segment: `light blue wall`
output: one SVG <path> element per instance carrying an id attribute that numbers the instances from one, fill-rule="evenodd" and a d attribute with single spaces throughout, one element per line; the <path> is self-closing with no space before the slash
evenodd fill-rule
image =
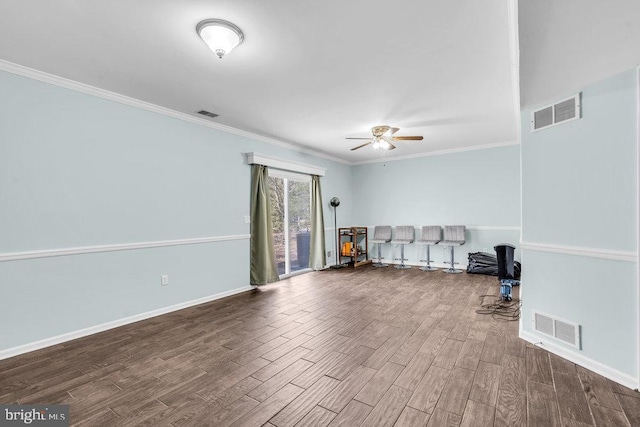
<path id="1" fill-rule="evenodd" d="M 502 241 L 518 245 L 520 214 L 520 153 L 523 166 L 523 238 L 529 242 L 625 251 L 636 251 L 636 75 L 634 70 L 590 87 L 583 92 L 583 119 L 533 134 L 528 132 L 529 111 L 523 111 L 523 145 L 490 149 L 352 167 L 0 71 L 0 253 L 241 234 L 250 232 L 243 219 L 249 212 L 249 168 L 244 162 L 243 152 L 253 151 L 328 168 L 322 190 L 325 199 L 340 196 L 339 226 L 388 224 L 393 225 L 464 224 L 470 227 L 466 245 L 459 249 L 457 258 L 464 266 L 467 253 L 487 249 Z M 195 245 L 70 256 L 0 263 L 3 309 L 0 313 L 0 350 L 241 287 L 248 285 L 248 239 Z M 583 325 L 583 355 L 636 377 L 637 264 L 541 252 L 523 251 L 524 330 L 531 333 L 531 310 L 536 309 Z M 422 257 L 412 246 L 406 252 L 413 264 Z M 332 211 L 325 206 L 325 227 L 333 227 Z M 160 274 L 170 274 L 170 286 L 159 287 Z M 441 249 L 433 252 L 434 261 L 442 262 L 446 256 Z M 327 250 L 333 250 L 333 233 L 327 233 Z M 390 246 L 384 249 L 386 258 L 394 257 Z"/>
<path id="2" fill-rule="evenodd" d="M 471 228 L 466 233 L 467 243 L 456 250 L 456 260 L 464 267 L 467 263 L 467 253 L 486 250 L 492 253 L 494 244 L 506 242 L 519 246 L 520 226 L 519 145 L 503 147 L 355 166 L 353 173 L 353 204 L 354 216 L 362 226 L 389 225 L 413 225 L 417 227 L 416 236 L 420 237 L 419 227 L 423 225 L 465 225 Z M 405 256 L 414 264 L 424 257 L 424 249 L 412 245 L 406 248 Z M 432 248 L 432 260 L 440 265 L 450 254 L 442 248 Z M 400 256 L 398 249 L 385 244 L 382 255 L 389 259 Z M 515 254 L 519 260 L 519 249 Z"/>
<path id="3" fill-rule="evenodd" d="M 588 249 L 633 252 L 637 251 L 637 72 L 633 70 L 586 87 L 582 93 L 582 119 L 532 133 L 530 129 L 530 111 L 522 111 L 522 170 L 523 216 L 522 229 L 523 243 L 577 247 Z M 638 377 L 637 354 L 638 339 L 637 320 L 638 305 L 636 263 L 528 250 L 523 251 L 523 331 L 533 334 L 532 311 L 537 310 L 582 325 L 582 350 L 567 349 L 633 377 Z"/>
<path id="4" fill-rule="evenodd" d="M 524 249 L 523 256 L 524 261 L 522 293 L 523 307 L 523 329 L 546 341 L 547 337 L 534 333 L 531 313 L 534 309 L 544 314 L 555 316 L 563 320 L 577 323 L 581 326 L 582 338 L 582 350 L 576 350 L 559 342 L 553 343 L 634 377 L 636 376 L 637 335 L 636 330 L 637 289 L 635 277 L 637 267 L 635 263 L 561 254 L 552 254 Z"/>
<path id="5" fill-rule="evenodd" d="M 335 195 L 342 199 L 339 218 L 341 224 L 351 224 L 351 170 L 349 166 L 55 86 L 0 71 L 0 253 L 191 238 L 249 234 L 249 227 L 243 220 L 249 213 L 250 170 L 242 153 L 253 151 L 327 168 L 321 183 L 325 200 Z M 0 312 L 0 350 L 249 285 L 248 239 L 186 246 L 79 255 L 44 259 L 0 262 L 0 284 L 3 306 Z M 325 209 L 325 223 L 328 228 L 334 221 L 328 205 Z M 160 275 L 170 274 L 170 286 L 160 287 Z M 327 234 L 327 247 L 333 247 L 332 233 Z"/>
<path id="6" fill-rule="evenodd" d="M 517 243 L 518 230 L 492 230 L 490 226 L 517 227 L 519 221 L 518 146 L 353 167 L 276 146 L 0 71 L 0 201 L 0 253 L 8 253 L 165 240 L 247 234 L 250 230 L 243 217 L 249 213 L 249 170 L 242 153 L 253 151 L 327 168 L 326 177 L 322 181 L 324 198 L 340 197 L 339 225 L 390 223 L 482 225 L 490 229 L 469 230 L 460 261 L 466 264 L 466 252 L 482 250 L 504 241 Z M 249 240 L 194 245 L 70 256 L 0 263 L 0 285 L 3 289 L 5 309 L 0 312 L 0 351 L 24 344 L 203 297 L 247 286 Z M 333 212 L 326 206 L 327 250 L 333 250 Z M 162 273 L 170 275 L 170 286 L 158 286 Z M 422 257 L 412 248 L 407 251 L 414 262 Z M 436 263 L 444 258 L 443 252 L 433 251 Z"/>
<path id="7" fill-rule="evenodd" d="M 66 256 L 0 263 L 3 309 L 0 313 L 0 350 L 78 330 L 227 291 L 248 286 L 247 255 L 249 251 L 249 240 L 216 243 Z M 160 286 L 160 275 L 167 273 L 170 278 L 169 286 Z"/>

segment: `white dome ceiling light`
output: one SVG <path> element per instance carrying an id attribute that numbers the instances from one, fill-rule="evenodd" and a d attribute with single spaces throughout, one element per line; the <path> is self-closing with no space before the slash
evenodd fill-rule
<path id="1" fill-rule="evenodd" d="M 208 19 L 200 22 L 196 28 L 197 33 L 213 52 L 220 58 L 227 54 L 237 46 L 242 43 L 244 39 L 244 35 L 241 29 L 232 23 L 221 19 Z"/>

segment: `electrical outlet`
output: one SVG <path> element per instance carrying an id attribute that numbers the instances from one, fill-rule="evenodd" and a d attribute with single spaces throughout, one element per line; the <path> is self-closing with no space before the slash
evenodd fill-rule
<path id="1" fill-rule="evenodd" d="M 250 217 L 249 215 L 245 215 L 244 218 L 244 223 L 246 224 L 250 224 L 251 220 L 250 222 Z"/>
<path id="2" fill-rule="evenodd" d="M 169 276 L 167 275 L 162 275 L 161 278 L 161 286 L 165 286 L 169 284 Z"/>

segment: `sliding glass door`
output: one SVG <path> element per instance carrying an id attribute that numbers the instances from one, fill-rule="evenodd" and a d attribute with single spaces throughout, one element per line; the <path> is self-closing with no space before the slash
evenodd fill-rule
<path id="1" fill-rule="evenodd" d="M 269 174 L 272 219 L 273 225 L 274 248 L 279 275 L 286 275 L 301 270 L 309 268 L 310 228 L 310 176 L 283 172 L 270 169 Z"/>

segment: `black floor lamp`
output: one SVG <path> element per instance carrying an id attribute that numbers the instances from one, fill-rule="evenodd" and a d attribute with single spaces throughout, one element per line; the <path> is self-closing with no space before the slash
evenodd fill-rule
<path id="1" fill-rule="evenodd" d="M 336 261 L 335 265 L 330 267 L 336 269 L 338 268 L 342 268 L 346 266 L 343 264 L 338 262 L 340 258 L 339 245 L 339 231 L 337 227 L 337 208 L 340 204 L 340 200 L 336 197 L 334 197 L 330 200 L 330 204 L 333 208 L 334 212 L 334 224 L 335 234 L 334 232 L 336 252 L 335 253 Z"/>

